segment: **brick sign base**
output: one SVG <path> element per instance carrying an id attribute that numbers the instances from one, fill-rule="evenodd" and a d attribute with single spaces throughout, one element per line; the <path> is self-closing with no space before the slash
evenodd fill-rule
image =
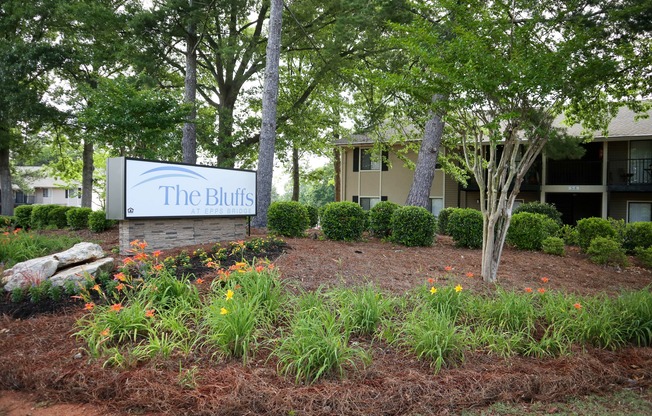
<path id="1" fill-rule="evenodd" d="M 135 240 L 148 242 L 147 251 L 163 250 L 186 246 L 224 241 L 232 241 L 241 240 L 246 236 L 247 228 L 247 219 L 243 217 L 229 218 L 205 218 L 169 219 L 123 220 L 119 222 L 119 232 L 120 254 L 125 255 L 129 254 L 130 243 Z"/>

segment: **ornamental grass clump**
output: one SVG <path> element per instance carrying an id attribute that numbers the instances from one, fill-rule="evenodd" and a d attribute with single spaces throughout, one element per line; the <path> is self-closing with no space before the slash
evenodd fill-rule
<path id="1" fill-rule="evenodd" d="M 510 332 L 523 332 L 528 335 L 533 331 L 538 315 L 532 298 L 513 291 L 507 291 L 499 289 L 495 296 L 488 298 L 480 297 L 476 297 L 474 302 L 469 305 L 469 311 L 474 321 L 485 323 L 495 327 L 498 329 Z"/>
<path id="2" fill-rule="evenodd" d="M 5 268 L 13 267 L 16 263 L 58 252 L 69 248 L 81 241 L 79 238 L 66 236 L 46 236 L 31 232 L 27 232 L 20 228 L 17 228 L 10 232 L 8 230 L 0 235 L 0 263 L 4 263 Z"/>
<path id="3" fill-rule="evenodd" d="M 353 289 L 338 290 L 334 292 L 334 296 L 345 326 L 350 333 L 371 335 L 375 332 L 382 319 L 388 317 L 391 311 L 393 305 L 392 301 L 382 294 L 378 288 L 368 284 L 367 286 Z"/>
<path id="4" fill-rule="evenodd" d="M 309 226 L 310 221 L 308 211 L 304 205 L 295 201 L 281 201 L 272 203 L 269 207 L 268 214 L 268 221 L 267 225 L 271 233 L 289 237 L 299 237 L 304 235 L 305 231 Z"/>
<path id="5" fill-rule="evenodd" d="M 324 377 L 335 375 L 342 377 L 348 369 L 355 369 L 365 365 L 369 361 L 369 357 L 365 351 L 358 347 L 351 346 L 349 342 L 350 334 L 343 325 L 339 316 L 322 302 L 315 304 L 313 296 L 308 295 L 310 299 L 303 301 L 299 299 L 298 304 L 308 306 L 308 309 L 299 308 L 294 313 L 290 323 L 288 333 L 283 335 L 274 351 L 274 355 L 278 358 L 278 371 L 283 375 L 294 377 L 296 383 L 303 382 L 312 383 Z"/>
<path id="6" fill-rule="evenodd" d="M 391 224 L 392 214 L 401 206 L 391 201 L 381 201 L 369 210 L 369 230 L 376 236 L 382 238 L 389 236 L 392 232 Z"/>
<path id="7" fill-rule="evenodd" d="M 323 233 L 328 239 L 335 240 L 353 241 L 361 238 L 365 228 L 366 215 L 361 206 L 352 202 L 344 201 L 340 202 L 333 202 L 324 206 L 321 218 L 321 224 Z"/>
<path id="8" fill-rule="evenodd" d="M 435 218 L 429 211 L 422 207 L 410 206 L 403 206 L 394 210 L 391 219 L 390 226 L 392 231 L 391 240 L 398 243 L 409 247 L 414 246 L 432 246 L 434 237 L 436 224 Z"/>

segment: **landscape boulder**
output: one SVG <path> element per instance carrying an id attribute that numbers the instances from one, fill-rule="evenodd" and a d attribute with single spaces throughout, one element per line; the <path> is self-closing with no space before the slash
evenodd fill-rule
<path id="1" fill-rule="evenodd" d="M 3 273 L 2 279 L 5 291 L 11 291 L 18 287 L 24 287 L 38 284 L 50 278 L 53 285 L 63 286 L 67 280 L 81 281 L 87 273 L 93 276 L 101 270 L 111 271 L 113 267 L 113 258 L 105 258 L 104 252 L 100 246 L 94 243 L 82 242 L 65 251 L 51 255 L 37 258 L 18 263 Z"/>

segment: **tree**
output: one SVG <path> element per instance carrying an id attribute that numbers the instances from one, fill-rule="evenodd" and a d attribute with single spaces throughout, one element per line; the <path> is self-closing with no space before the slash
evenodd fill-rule
<path id="1" fill-rule="evenodd" d="M 485 281 L 495 282 L 513 205 L 526 173 L 547 143 L 563 138 L 564 132 L 553 127 L 553 120 L 562 115 L 572 122 L 580 122 L 589 130 L 604 128 L 619 106 L 626 102 L 635 107 L 642 108 L 635 100 L 639 94 L 650 94 L 646 76 L 650 70 L 650 55 L 637 53 L 649 47 L 649 25 L 643 30 L 636 2 L 611 1 L 596 3 L 579 0 L 542 2 L 525 0 L 487 2 L 481 1 L 463 2 L 443 0 L 431 8 L 431 14 L 402 28 L 405 46 L 418 60 L 415 71 L 426 76 L 430 85 L 427 92 L 443 94 L 447 99 L 433 103 L 432 110 L 444 114 L 456 147 L 463 152 L 463 165 L 474 177 L 480 189 L 480 202 L 483 215 L 483 247 L 482 276 Z M 445 30 L 433 30 L 435 25 Z"/>
<path id="2" fill-rule="evenodd" d="M 265 79 L 265 84 L 263 93 L 262 122 L 259 149 L 259 159 L 257 179 L 257 214 L 252 222 L 255 227 L 265 227 L 267 223 L 267 213 L 271 200 L 274 157 L 274 147 L 276 135 L 276 116 L 278 93 L 279 69 L 282 23 L 283 0 L 271 0 L 271 8 L 269 22 L 269 36 L 267 44 Z"/>

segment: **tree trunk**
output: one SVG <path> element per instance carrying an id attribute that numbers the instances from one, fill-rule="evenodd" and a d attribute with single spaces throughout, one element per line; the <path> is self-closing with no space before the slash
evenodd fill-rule
<path id="1" fill-rule="evenodd" d="M 194 17 L 191 17 L 188 26 L 188 31 L 186 41 L 186 57 L 184 103 L 191 104 L 191 109 L 186 122 L 183 127 L 182 150 L 183 163 L 195 164 L 197 156 L 196 145 L 196 99 L 197 77 L 197 55 L 196 50 L 197 44 L 196 25 L 194 21 Z M 191 12 L 191 16 L 194 16 L 193 5 L 193 0 L 189 0 Z"/>
<path id="2" fill-rule="evenodd" d="M 84 140 L 82 160 L 83 164 L 82 169 L 82 191 L 81 206 L 83 207 L 92 208 L 93 186 L 93 173 L 94 169 L 93 152 L 94 152 L 93 143 L 89 140 Z"/>
<path id="3" fill-rule="evenodd" d="M 299 201 L 300 186 L 300 182 L 299 159 L 299 149 L 295 146 L 293 146 L 292 155 L 292 194 L 291 201 Z"/>
<path id="4" fill-rule="evenodd" d="M 1 204 L 0 215 L 9 216 L 13 215 L 14 207 L 14 203 L 12 187 L 12 181 L 10 169 L 9 158 L 10 153 L 8 143 L 4 144 L 0 143 L 0 190 L 2 191 L 1 196 Z M 3 141 L 9 139 L 5 138 L 2 138 Z"/>
<path id="5" fill-rule="evenodd" d="M 426 124 L 424 135 L 419 151 L 412 184 L 405 205 L 420 206 L 427 209 L 429 206 L 429 195 L 435 173 L 438 154 L 442 139 L 444 126 L 442 115 L 431 112 L 431 117 Z M 433 102 L 438 102 L 445 98 L 438 94 L 433 97 Z"/>
<path id="6" fill-rule="evenodd" d="M 271 199 L 276 130 L 276 121 L 279 75 L 280 45 L 281 37 L 283 0 L 271 0 L 271 4 L 269 24 L 269 35 L 266 53 L 266 65 L 264 83 L 262 110 L 262 122 L 259 146 L 259 159 L 257 181 L 257 214 L 251 223 L 256 227 L 267 227 L 267 214 Z"/>
<path id="7" fill-rule="evenodd" d="M 335 174 L 334 183 L 335 181 L 334 188 L 334 193 L 335 191 L 334 199 L 337 203 L 341 201 L 341 156 L 340 149 L 336 147 L 334 150 L 334 176 Z"/>

